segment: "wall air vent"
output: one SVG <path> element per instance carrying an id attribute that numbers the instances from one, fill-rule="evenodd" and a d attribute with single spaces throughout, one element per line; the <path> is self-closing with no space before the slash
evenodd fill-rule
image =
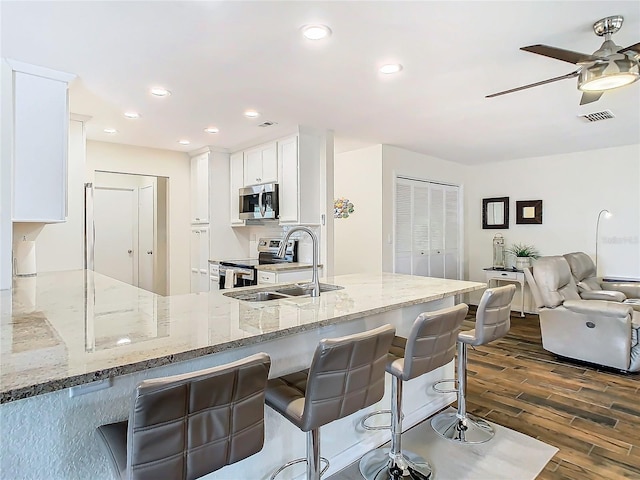
<path id="1" fill-rule="evenodd" d="M 266 121 L 258 125 L 260 127 L 269 127 L 275 125 L 277 125 L 277 122 L 270 121 Z"/>
<path id="2" fill-rule="evenodd" d="M 615 118 L 614 114 L 609 110 L 605 110 L 603 111 L 597 112 L 581 115 L 578 116 L 587 122 L 593 122 L 610 119 Z"/>

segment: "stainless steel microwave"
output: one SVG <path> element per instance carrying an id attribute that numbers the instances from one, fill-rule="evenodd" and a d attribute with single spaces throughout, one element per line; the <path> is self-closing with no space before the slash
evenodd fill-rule
<path id="1" fill-rule="evenodd" d="M 262 184 L 239 189 L 239 219 L 274 220 L 279 219 L 279 197 L 278 192 L 279 188 L 277 183 Z"/>

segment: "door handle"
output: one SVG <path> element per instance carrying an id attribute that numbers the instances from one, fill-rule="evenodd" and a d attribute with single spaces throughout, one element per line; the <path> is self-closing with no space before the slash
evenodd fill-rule
<path id="1" fill-rule="evenodd" d="M 146 254 L 151 255 L 152 253 L 152 251 L 150 250 L 146 252 L 148 253 Z"/>
<path id="2" fill-rule="evenodd" d="M 263 186 L 259 194 L 259 208 L 261 216 L 264 217 L 266 212 L 266 205 L 263 204 L 263 197 L 265 189 L 265 187 Z"/>
<path id="3" fill-rule="evenodd" d="M 127 250 L 128 254 L 132 254 L 133 250 L 132 249 L 128 249 L 130 250 Z"/>

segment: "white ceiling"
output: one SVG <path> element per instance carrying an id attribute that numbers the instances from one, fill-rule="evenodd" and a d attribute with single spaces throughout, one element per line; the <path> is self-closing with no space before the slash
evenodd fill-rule
<path id="1" fill-rule="evenodd" d="M 435 2 L 302 1 L 220 2 L 9 2 L 0 2 L 2 27 L 2 56 L 79 75 L 71 87 L 71 112 L 92 116 L 87 138 L 188 152 L 207 145 L 233 150 L 261 137 L 275 136 L 301 124 L 335 131 L 338 150 L 378 143 L 390 144 L 444 159 L 469 164 L 563 153 L 640 143 L 640 82 L 605 94 L 599 102 L 581 107 L 575 78 L 491 99 L 483 98 L 487 94 L 575 71 L 574 65 L 518 50 L 522 46 L 540 43 L 591 54 L 603 41 L 593 33 L 591 25 L 602 17 L 621 13 L 626 21 L 614 40 L 623 47 L 640 42 L 640 1 Z M 334 33 L 327 41 L 311 42 L 300 36 L 300 26 L 317 22 L 329 25 Z M 616 119 L 587 124 L 576 115 L 610 109 Z M 391 77 L 378 73 L 377 67 L 390 61 L 404 64 L 404 71 Z M 169 98 L 154 98 L 147 92 L 158 84 L 173 91 Z M 249 120 L 241 114 L 250 107 L 263 113 L 258 120 Z M 139 111 L 143 118 L 129 121 L 121 115 L 127 110 Z M 202 132 L 209 124 L 219 127 L 220 133 L 213 135 Z M 276 127 L 257 128 L 262 121 L 279 122 Z M 103 133 L 105 126 L 120 130 L 115 136 Z M 183 137 L 192 140 L 187 148 L 176 142 Z"/>

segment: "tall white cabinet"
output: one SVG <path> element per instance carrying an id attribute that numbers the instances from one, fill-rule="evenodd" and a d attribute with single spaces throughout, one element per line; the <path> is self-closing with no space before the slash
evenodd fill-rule
<path id="1" fill-rule="evenodd" d="M 190 188 L 191 192 L 190 203 L 191 218 L 190 253 L 190 293 L 209 292 L 209 287 L 210 230 L 210 210 L 209 206 L 210 186 L 210 162 L 212 154 L 210 150 L 206 149 L 196 152 L 191 158 L 191 175 Z"/>
<path id="2" fill-rule="evenodd" d="M 208 224 L 210 216 L 209 207 L 209 181 L 210 177 L 209 172 L 209 152 L 205 152 L 197 155 L 191 158 L 191 197 L 190 201 L 191 209 L 191 224 Z"/>
<path id="3" fill-rule="evenodd" d="M 461 239 L 460 230 L 460 208 L 459 187 L 403 178 L 398 177 L 396 181 L 395 208 L 395 253 L 394 258 L 395 272 L 450 279 L 461 279 L 460 264 Z"/>

